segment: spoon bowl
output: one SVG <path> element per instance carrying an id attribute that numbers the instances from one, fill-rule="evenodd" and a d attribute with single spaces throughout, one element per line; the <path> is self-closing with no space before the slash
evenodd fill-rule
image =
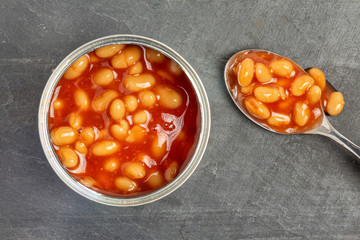
<path id="1" fill-rule="evenodd" d="M 275 133 L 284 134 L 313 134 L 322 135 L 328 137 L 332 139 L 351 152 L 356 156 L 360 163 L 360 147 L 356 145 L 341 134 L 331 125 L 326 116 L 321 103 L 320 105 L 321 115 L 316 122 L 312 124 L 310 128 L 304 131 L 300 132 L 290 132 L 286 133 L 277 131 L 265 124 L 260 122 L 254 117 L 248 113 L 241 101 L 239 99 L 239 95 L 242 94 L 238 92 L 239 88 L 234 85 L 238 84 L 231 81 L 230 76 L 232 70 L 232 66 L 237 63 L 237 60 L 242 56 L 250 52 L 255 51 L 261 51 L 273 54 L 280 56 L 278 54 L 264 50 L 254 49 L 250 49 L 248 50 L 244 50 L 236 53 L 227 61 L 224 72 L 224 76 L 225 84 L 229 94 L 234 102 L 241 112 L 257 125 L 265 129 Z M 291 62 L 301 69 L 305 71 L 304 69 L 294 62 L 292 60 Z M 327 84 L 331 90 L 336 90 L 331 84 Z"/>

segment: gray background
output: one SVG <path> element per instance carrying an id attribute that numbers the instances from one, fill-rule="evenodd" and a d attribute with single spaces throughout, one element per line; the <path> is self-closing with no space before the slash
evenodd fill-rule
<path id="1" fill-rule="evenodd" d="M 0 239 L 293 239 L 360 239 L 360 169 L 354 157 L 331 140 L 320 136 L 283 136 L 268 132 L 256 126 L 239 112 L 230 99 L 223 84 L 223 69 L 227 59 L 236 51 L 249 48 L 267 49 L 288 57 L 305 67 L 316 66 L 324 70 L 328 79 L 345 95 L 346 103 L 343 113 L 329 120 L 337 129 L 360 145 L 360 80 L 360 1 L 204 1 L 194 2 L 180 1 L 122 2 L 113 0 L 96 3 L 88 1 L 22 1 L 2 0 L 0 8 Z M 42 90 L 52 71 L 63 58 L 77 47 L 95 38 L 118 33 L 137 34 L 153 38 L 163 42 L 179 52 L 198 72 L 207 91 L 212 111 L 212 129 L 208 148 L 199 166 L 193 175 L 181 188 L 162 200 L 141 207 L 121 208 L 105 206 L 90 201 L 74 192 L 59 179 L 49 165 L 40 146 L 37 127 L 37 110 Z"/>

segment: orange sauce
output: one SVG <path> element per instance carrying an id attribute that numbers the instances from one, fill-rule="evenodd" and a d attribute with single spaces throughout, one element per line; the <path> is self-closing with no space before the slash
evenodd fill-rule
<path id="1" fill-rule="evenodd" d="M 54 90 L 48 116 L 48 126 L 49 132 L 61 126 L 69 126 L 69 115 L 75 111 L 82 119 L 81 127 L 76 131 L 80 134 L 85 127 L 90 127 L 94 129 L 96 137 L 94 142 L 88 146 L 87 154 L 81 154 L 76 151 L 79 158 L 79 162 L 76 167 L 71 169 L 64 167 L 72 177 L 96 191 L 107 195 L 119 197 L 131 197 L 145 194 L 153 191 L 169 183 L 164 174 L 172 161 L 177 163 L 178 168 L 175 174 L 179 174 L 193 154 L 198 139 L 200 121 L 199 106 L 195 91 L 185 73 L 175 75 L 170 72 L 168 67 L 171 60 L 167 58 L 160 63 L 152 63 L 146 57 L 147 48 L 140 46 L 142 54 L 140 60 L 143 66 L 143 73 L 148 73 L 154 76 L 156 80 L 156 85 L 146 89 L 152 91 L 156 86 L 165 85 L 173 89 L 181 95 L 182 101 L 181 106 L 175 109 L 169 109 L 162 106 L 157 102 L 152 107 L 142 107 L 139 101 L 138 92 L 133 92 L 124 86 L 124 80 L 129 74 L 129 68 L 115 69 L 111 64 L 111 58 L 97 58 L 94 51 L 89 53 L 85 56 L 95 60 L 89 62 L 89 66 L 80 76 L 72 80 L 61 78 Z M 138 110 L 147 110 L 150 114 L 150 120 L 140 126 L 146 130 L 146 137 L 140 142 L 128 142 L 124 140 L 120 141 L 114 138 L 110 132 L 110 126 L 119 122 L 112 119 L 109 113 L 109 107 L 102 113 L 95 112 L 91 107 L 92 100 L 102 93 L 110 89 L 114 90 L 119 93 L 118 99 L 122 99 L 129 94 L 134 95 L 139 103 Z M 124 162 L 134 161 L 140 162 L 146 170 L 146 176 L 140 179 L 130 179 L 138 185 L 134 191 L 125 191 L 116 187 L 115 180 L 125 175 L 123 166 L 112 172 L 106 171 L 104 167 L 105 161 L 114 156 L 121 166 Z M 95 156 L 91 151 L 94 144 L 106 139 L 114 140 L 120 144 L 120 150 L 109 156 Z M 95 72 L 101 67 L 109 67 L 114 73 L 115 79 L 109 85 L 103 86 L 96 85 L 92 79 Z M 165 136 L 166 142 L 166 154 L 160 158 L 154 157 L 150 146 L 157 135 Z M 85 91 L 90 101 L 90 107 L 87 111 L 79 109 L 74 100 L 74 93 L 77 88 Z M 149 173 L 159 172 L 163 180 L 160 184 L 155 187 L 148 185 Z M 124 119 L 129 122 L 130 128 L 134 125 L 132 119 L 134 112 L 126 112 Z M 65 103 L 61 110 L 54 109 L 53 102 L 58 99 Z M 53 145 L 54 151 L 58 152 L 59 146 Z M 74 149 L 75 143 L 65 145 Z M 163 77 L 166 72 L 167 78 Z M 148 157 L 143 158 L 144 154 Z M 127 45 L 125 49 L 131 46 Z"/>

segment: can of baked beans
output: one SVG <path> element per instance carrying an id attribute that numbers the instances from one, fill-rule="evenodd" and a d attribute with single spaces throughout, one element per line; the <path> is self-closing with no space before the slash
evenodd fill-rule
<path id="1" fill-rule="evenodd" d="M 172 49 L 161 42 L 142 36 L 130 35 L 113 35 L 100 38 L 87 43 L 70 53 L 55 69 L 46 84 L 40 101 L 38 117 L 38 126 L 41 144 L 47 159 L 53 169 L 63 182 L 76 192 L 93 201 L 107 205 L 118 206 L 134 206 L 149 203 L 162 198 L 179 188 L 194 172 L 204 154 L 210 134 L 210 106 L 204 87 L 198 75 L 188 62 Z M 125 136 L 121 135 L 126 124 Z M 177 78 L 178 74 L 183 74 L 183 78 Z M 184 87 L 180 82 L 186 80 Z M 137 108 L 132 109 L 134 101 Z M 176 80 L 181 85 L 175 86 Z M 99 118 L 103 123 L 97 124 Z M 132 103 L 130 97 L 135 99 Z M 115 55 L 110 51 L 116 51 Z"/>

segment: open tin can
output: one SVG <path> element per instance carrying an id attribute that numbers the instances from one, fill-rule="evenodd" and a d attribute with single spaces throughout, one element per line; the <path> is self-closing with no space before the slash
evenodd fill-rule
<path id="1" fill-rule="evenodd" d="M 194 171 L 199 163 L 205 151 L 210 133 L 210 108 L 207 96 L 205 90 L 199 77 L 187 61 L 172 49 L 164 44 L 152 39 L 140 36 L 132 35 L 113 35 L 97 39 L 83 45 L 71 53 L 59 64 L 50 77 L 43 91 L 40 103 L 38 117 L 38 126 L 41 143 L 45 154 L 52 168 L 61 179 L 67 185 L 76 192 L 89 199 L 106 205 L 119 206 L 134 206 L 149 203 L 162 198 L 174 191 L 186 181 Z M 84 186 L 75 179 L 67 172 L 58 159 L 55 153 L 51 143 L 48 127 L 48 113 L 51 100 L 55 87 L 68 67 L 80 57 L 100 47 L 114 44 L 133 44 L 151 48 L 162 53 L 174 61 L 180 66 L 187 76 L 196 94 L 199 106 L 201 122 L 200 127 L 200 132 L 197 140 L 197 144 L 191 158 L 183 169 L 175 179 L 161 188 L 153 192 L 139 196 L 126 198 L 114 197 L 99 193 Z"/>

